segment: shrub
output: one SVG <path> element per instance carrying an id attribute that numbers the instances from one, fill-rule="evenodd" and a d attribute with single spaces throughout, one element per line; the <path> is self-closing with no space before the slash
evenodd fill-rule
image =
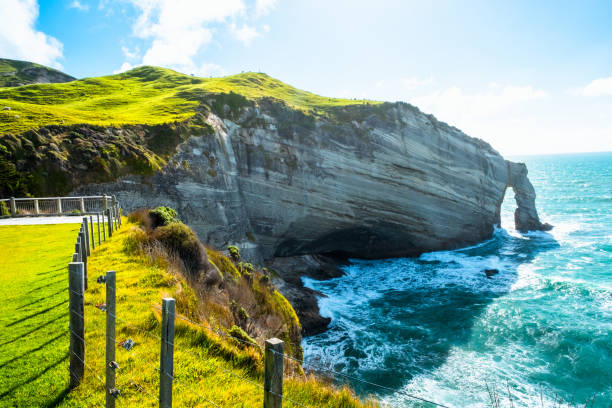
<path id="1" fill-rule="evenodd" d="M 72 209 L 74 210 L 70 211 L 70 215 L 80 215 L 81 213 L 81 211 L 77 209 Z"/>
<path id="2" fill-rule="evenodd" d="M 1 203 L 0 201 L 0 216 L 10 216 L 10 213 L 6 204 L 3 200 Z"/>
<path id="3" fill-rule="evenodd" d="M 161 206 L 149 211 L 149 216 L 151 220 L 151 227 L 156 228 L 162 226 L 167 226 L 171 224 L 176 223 L 179 221 L 176 217 L 177 217 L 177 212 L 173 209 L 169 207 Z"/>
<path id="4" fill-rule="evenodd" d="M 194 276 L 202 268 L 206 266 L 207 262 L 207 256 L 195 233 L 187 226 L 179 222 L 176 222 L 169 225 L 156 228 L 152 233 L 152 238 L 158 241 L 171 252 L 175 252 L 182 260 L 188 272 Z"/>
<path id="5" fill-rule="evenodd" d="M 245 321 L 249 319 L 249 317 L 250 317 L 248 313 L 244 307 L 240 307 L 239 311 L 238 312 L 238 316 L 240 319 Z"/>
<path id="6" fill-rule="evenodd" d="M 148 209 L 139 209 L 132 212 L 128 215 L 128 222 L 138 224 L 138 225 L 147 227 L 150 223 L 149 212 L 152 210 Z"/>
<path id="7" fill-rule="evenodd" d="M 134 227 L 130 229 L 130 234 L 125 238 L 124 243 L 124 251 L 128 254 L 136 254 L 144 248 L 149 242 L 147 234 L 143 230 L 139 228 Z"/>
<path id="8" fill-rule="evenodd" d="M 239 343 L 239 345 L 243 347 L 247 345 L 246 343 L 250 343 L 254 345 L 258 343 L 252 338 L 241 328 L 235 325 L 228 330 L 228 334 L 235 340 Z"/>
<path id="9" fill-rule="evenodd" d="M 211 249 L 207 249 L 207 253 L 209 261 L 215 264 L 222 274 L 224 279 L 230 277 L 236 280 L 241 277 L 240 273 L 231 260 L 220 253 Z"/>
<path id="10" fill-rule="evenodd" d="M 241 256 L 240 255 L 238 247 L 234 246 L 228 246 L 228 249 L 230 256 L 234 262 L 236 262 L 240 261 Z"/>

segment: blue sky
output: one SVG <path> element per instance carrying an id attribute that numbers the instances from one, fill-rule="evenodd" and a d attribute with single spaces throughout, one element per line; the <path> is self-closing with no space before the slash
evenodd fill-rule
<path id="1" fill-rule="evenodd" d="M 169 67 L 187 73 L 205 76 L 230 74 L 245 71 L 263 71 L 294 86 L 324 95 L 409 102 L 472 135 L 486 140 L 503 154 L 529 154 L 612 150 L 612 2 L 514 1 L 454 1 L 226 0 L 68 0 L 62 1 L 0 0 L 0 57 L 32 60 L 54 66 L 76 77 L 106 75 L 145 63 Z"/>

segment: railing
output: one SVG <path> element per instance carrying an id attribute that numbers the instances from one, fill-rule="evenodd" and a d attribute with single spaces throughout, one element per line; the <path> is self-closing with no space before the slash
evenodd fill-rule
<path id="1" fill-rule="evenodd" d="M 88 215 L 106 212 L 105 211 L 118 203 L 114 196 L 101 195 L 103 196 L 52 197 L 34 198 L 18 198 L 0 199 L 0 217 L 48 216 L 71 215 Z"/>

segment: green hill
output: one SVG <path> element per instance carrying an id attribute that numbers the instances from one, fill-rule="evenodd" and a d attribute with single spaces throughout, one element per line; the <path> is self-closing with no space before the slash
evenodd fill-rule
<path id="1" fill-rule="evenodd" d="M 324 113 L 333 107 L 370 104 L 379 102 L 324 97 L 294 88 L 265 74 L 251 72 L 217 78 L 200 78 L 182 74 L 169 69 L 147 66 L 143 66 L 118 75 L 82 79 L 66 83 L 33 85 L 13 88 L 0 89 L 0 109 L 7 107 L 11 109 L 0 111 L 0 134 L 11 133 L 15 134 L 49 125 L 89 124 L 101 126 L 118 126 L 128 124 L 158 124 L 184 120 L 192 116 L 198 111 L 198 107 L 214 94 L 236 94 L 242 96 L 233 102 L 239 103 L 241 99 L 255 100 L 263 98 L 273 98 L 293 108 L 312 113 Z"/>
<path id="2" fill-rule="evenodd" d="M 351 121 L 353 115 L 364 116 L 370 109 L 385 106 L 373 101 L 328 98 L 297 89 L 262 73 L 251 72 L 217 78 L 200 78 L 157 67 L 142 66 L 121 74 L 77 80 L 65 83 L 37 84 L 0 89 L 0 196 L 54 195 L 67 193 L 84 184 L 107 182 L 128 174 L 151 175 L 160 170 L 173 154 L 177 145 L 191 136 L 207 134 L 213 131 L 206 121 L 209 110 L 221 117 L 239 122 L 244 106 L 259 106 L 278 118 L 279 130 L 288 131 L 296 126 L 312 126 L 314 116 L 334 117 L 342 121 Z M 241 123 L 241 126 L 257 126 L 257 123 Z"/>
<path id="3" fill-rule="evenodd" d="M 57 70 L 38 64 L 30 62 L 0 58 L 0 87 L 12 87 L 30 84 L 45 83 L 56 83 L 73 81 L 75 78 Z"/>

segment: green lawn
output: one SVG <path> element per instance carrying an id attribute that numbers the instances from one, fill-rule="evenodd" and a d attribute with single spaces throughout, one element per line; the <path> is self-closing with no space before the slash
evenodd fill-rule
<path id="1" fill-rule="evenodd" d="M 68 342 L 68 316 L 67 265 L 71 260 L 75 240 L 79 227 L 78 224 L 27 226 L 0 226 L 0 347 L 0 407 L 28 407 L 51 406 L 67 392 Z"/>
<path id="2" fill-rule="evenodd" d="M 3 255 L 0 261 L 0 291 L 4 298 L 0 305 L 0 327 L 4 328 L 0 342 L 0 407 L 91 407 L 104 405 L 104 330 L 105 314 L 94 306 L 105 301 L 104 286 L 96 283 L 94 279 L 109 270 L 117 271 L 117 341 L 132 339 L 136 345 L 130 352 L 118 347 L 116 359 L 120 367 L 116 383 L 121 392 L 117 407 L 156 407 L 159 382 L 158 362 L 160 346 L 159 335 L 159 306 L 163 297 L 172 296 L 177 300 L 177 313 L 189 314 L 196 300 L 193 291 L 181 277 L 168 272 L 165 265 L 152 263 L 148 258 L 124 250 L 136 227 L 126 222 L 123 228 L 93 252 L 88 264 L 89 288 L 85 295 L 85 318 L 86 370 L 82 384 L 68 393 L 68 320 L 67 265 L 73 251 L 78 225 L 22 226 L 0 227 L 0 246 Z M 176 320 L 174 407 L 212 406 L 206 400 L 224 407 L 261 407 L 263 401 L 262 354 L 255 349 L 217 335 L 207 327 Z M 374 407 L 374 403 L 360 403 L 347 388 L 336 389 L 309 376 L 300 375 L 299 370 L 285 378 L 285 395 L 306 406 L 335 408 Z M 32 256 L 31 248 L 38 248 L 37 256 Z"/>

